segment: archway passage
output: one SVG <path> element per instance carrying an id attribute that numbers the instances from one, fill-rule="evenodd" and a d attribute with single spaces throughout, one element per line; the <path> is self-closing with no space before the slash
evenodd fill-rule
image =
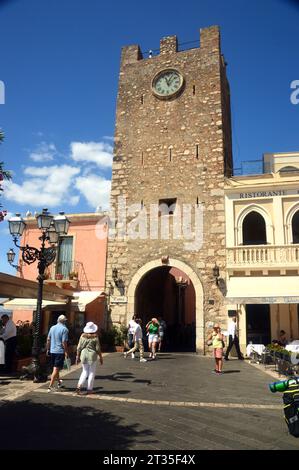
<path id="1" fill-rule="evenodd" d="M 252 211 L 244 217 L 243 226 L 243 245 L 254 245 L 267 244 L 266 226 L 264 218 L 256 211 Z"/>
<path id="2" fill-rule="evenodd" d="M 195 289 L 189 277 L 182 271 L 177 268 L 166 266 L 161 266 L 148 271 L 142 278 L 138 284 L 135 293 L 135 314 L 142 319 L 143 328 L 152 317 L 162 317 L 165 321 L 167 326 L 165 339 L 163 347 L 164 351 L 196 351 L 195 343 L 196 335 L 195 324 L 196 318 Z"/>

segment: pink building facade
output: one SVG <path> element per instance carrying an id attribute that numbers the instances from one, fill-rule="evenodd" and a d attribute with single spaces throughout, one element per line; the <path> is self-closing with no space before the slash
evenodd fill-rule
<path id="1" fill-rule="evenodd" d="M 44 301 L 43 312 L 42 330 L 45 335 L 50 326 L 55 323 L 59 314 L 64 314 L 69 318 L 69 323 L 77 337 L 86 321 L 92 321 L 97 324 L 100 329 L 105 327 L 105 307 L 106 301 L 104 292 L 106 264 L 107 242 L 107 230 L 105 214 L 101 213 L 83 213 L 79 214 L 68 214 L 67 216 L 70 221 L 70 226 L 67 236 L 60 238 L 55 261 L 46 270 L 44 283 L 73 291 L 73 298 L 65 303 Z M 35 308 L 36 299 L 16 299 L 6 303 L 6 307 L 12 309 L 14 321 L 32 321 Z M 21 239 L 21 246 L 27 245 L 39 248 L 41 243 L 39 239 L 40 233 L 35 218 L 25 218 L 26 228 Z M 36 280 L 37 276 L 37 262 L 30 265 L 24 263 L 20 254 L 19 263 L 20 269 L 19 276 L 25 279 Z"/>

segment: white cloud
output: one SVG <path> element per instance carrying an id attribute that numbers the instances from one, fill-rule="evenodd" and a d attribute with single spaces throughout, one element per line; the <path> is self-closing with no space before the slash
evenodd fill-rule
<path id="1" fill-rule="evenodd" d="M 52 165 L 54 166 L 34 167 L 29 167 L 25 168 L 24 173 L 28 178 L 22 184 L 18 184 L 11 181 L 5 181 L 5 199 L 16 202 L 20 204 L 36 207 L 51 207 L 62 206 L 66 204 L 74 205 L 78 203 L 79 197 L 72 194 L 73 178 L 80 173 L 80 169 L 66 165 Z"/>
<path id="2" fill-rule="evenodd" d="M 71 158 L 75 161 L 79 161 L 98 164 L 97 165 L 102 168 L 110 168 L 112 165 L 113 152 L 113 148 L 110 144 L 103 142 L 73 142 L 70 144 L 71 150 Z"/>
<path id="3" fill-rule="evenodd" d="M 52 143 L 48 144 L 45 142 L 41 142 L 34 151 L 30 153 L 29 157 L 35 162 L 43 162 L 52 161 L 57 153 L 56 145 Z"/>
<path id="4" fill-rule="evenodd" d="M 104 178 L 100 176 L 90 175 L 76 178 L 75 186 L 83 195 L 87 201 L 89 205 L 95 209 L 97 206 L 101 206 L 104 211 L 109 208 L 110 191 L 111 187 L 111 181 Z"/>

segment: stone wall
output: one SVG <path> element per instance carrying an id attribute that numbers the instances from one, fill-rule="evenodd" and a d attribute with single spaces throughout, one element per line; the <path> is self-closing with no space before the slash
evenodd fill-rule
<path id="1" fill-rule="evenodd" d="M 203 287 L 203 325 L 207 326 L 207 321 L 220 320 L 225 314 L 223 303 L 223 291 L 216 284 L 212 269 L 216 262 L 220 269 L 220 276 L 225 279 L 225 228 L 224 205 L 224 173 L 231 164 L 231 139 L 229 93 L 224 64 L 221 54 L 219 27 L 213 26 L 200 31 L 200 47 L 177 52 L 177 38 L 173 36 L 161 39 L 160 54 L 149 58 L 143 58 L 138 45 L 123 47 L 122 53 L 117 103 L 115 141 L 111 198 L 111 207 L 117 215 L 118 197 L 125 197 L 127 206 L 135 203 L 137 208 L 149 209 L 151 204 L 158 204 L 160 199 L 176 198 L 179 205 L 188 204 L 203 204 L 203 245 L 200 249 L 185 250 L 183 238 L 164 240 L 159 237 L 155 239 L 132 239 L 128 237 L 110 240 L 108 246 L 107 273 L 106 282 L 113 284 L 112 269 L 117 268 L 119 277 L 125 282 L 125 294 L 134 275 L 144 264 L 167 255 L 186 264 L 196 273 Z M 183 92 L 174 99 L 162 100 L 153 95 L 151 88 L 153 77 L 164 68 L 174 68 L 182 73 L 185 82 Z M 125 321 L 134 312 L 127 312 L 127 304 L 110 304 L 110 314 L 113 322 Z M 199 351 L 204 351 L 204 340 L 197 342 Z M 117 227 L 121 228 L 122 222 L 117 216 Z M 136 214 L 132 213 L 127 220 L 133 220 Z"/>

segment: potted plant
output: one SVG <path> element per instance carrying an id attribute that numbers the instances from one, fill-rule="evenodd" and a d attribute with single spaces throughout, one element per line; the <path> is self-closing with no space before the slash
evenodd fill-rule
<path id="1" fill-rule="evenodd" d="M 116 325 L 113 326 L 115 333 L 115 350 L 118 352 L 124 352 L 126 340 L 127 338 L 127 328 L 126 326 L 121 324 L 120 326 L 116 326 Z"/>
<path id="2" fill-rule="evenodd" d="M 62 280 L 63 278 L 63 274 L 61 273 L 56 273 L 55 278 L 57 280 Z"/>
<path id="3" fill-rule="evenodd" d="M 74 271 L 71 271 L 69 274 L 69 279 L 74 280 L 78 280 L 78 272 Z"/>

